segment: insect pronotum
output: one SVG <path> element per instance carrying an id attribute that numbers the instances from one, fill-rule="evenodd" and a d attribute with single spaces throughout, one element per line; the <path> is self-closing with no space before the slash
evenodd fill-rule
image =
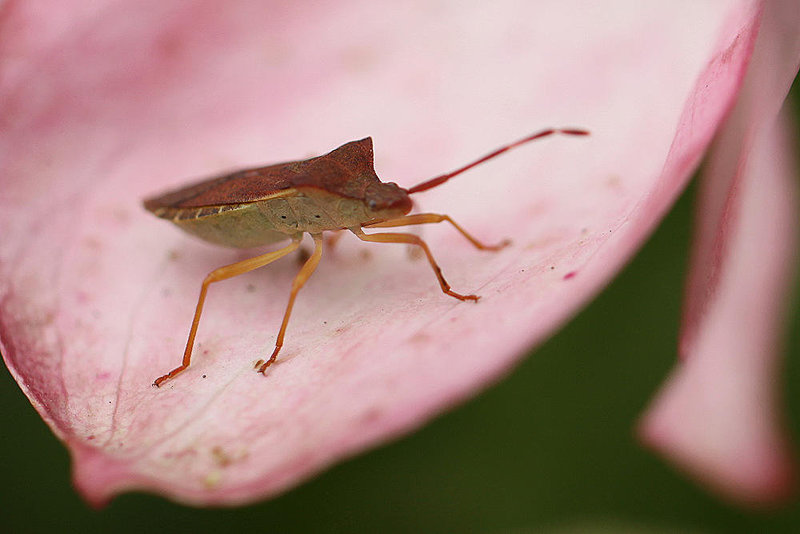
<path id="1" fill-rule="evenodd" d="M 347 229 L 364 241 L 383 243 L 405 243 L 418 246 L 425 254 L 444 293 L 459 300 L 478 301 L 478 295 L 464 295 L 451 290 L 425 241 L 418 236 L 406 233 L 364 233 L 362 228 L 382 228 L 444 222 L 448 222 L 479 250 L 497 251 L 508 244 L 484 245 L 446 215 L 430 213 L 409 214 L 414 204 L 408 196 L 439 186 L 452 178 L 517 146 L 555 134 L 582 136 L 589 134 L 586 130 L 564 128 L 543 130 L 497 149 L 481 158 L 450 172 L 405 189 L 394 183 L 382 183 L 374 171 L 372 138 L 347 143 L 325 155 L 313 158 L 248 169 L 212 178 L 145 200 L 144 207 L 158 217 L 169 220 L 185 231 L 212 243 L 232 247 L 249 248 L 291 239 L 291 244 L 277 250 L 215 269 L 203 281 L 182 361 L 179 366 L 154 380 L 154 385 L 159 386 L 189 367 L 196 334 L 208 288 L 213 283 L 239 275 L 269 264 L 297 249 L 304 233 L 310 233 L 316 246 L 294 279 L 273 352 L 267 360 L 259 360 L 255 367 L 263 374 L 276 359 L 282 345 L 296 295 L 315 270 L 321 258 L 323 246 L 322 232 Z"/>

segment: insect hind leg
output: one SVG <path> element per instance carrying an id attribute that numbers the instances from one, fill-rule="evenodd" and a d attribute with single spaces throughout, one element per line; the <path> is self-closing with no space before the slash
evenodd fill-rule
<path id="1" fill-rule="evenodd" d="M 200 293 L 181 365 L 156 379 L 153 384 L 158 388 L 165 381 L 173 378 L 189 367 L 195 338 L 208 288 L 213 283 L 240 275 L 266 265 L 290 253 L 299 247 L 302 235 L 293 238 L 293 242 L 281 249 L 218 268 L 207 275 L 202 284 Z"/>
<path id="2" fill-rule="evenodd" d="M 315 247 L 314 251 L 306 261 L 303 266 L 295 277 L 293 281 L 289 299 L 273 352 L 267 361 L 259 360 L 256 364 L 257 371 L 264 374 L 267 368 L 274 363 L 283 344 L 284 337 L 290 317 L 296 296 L 299 291 L 314 272 L 322 256 L 323 244 L 323 239 L 321 234 L 312 234 L 315 243 Z"/>

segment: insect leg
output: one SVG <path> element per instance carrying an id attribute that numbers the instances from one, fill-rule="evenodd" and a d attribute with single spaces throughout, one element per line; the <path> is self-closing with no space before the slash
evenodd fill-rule
<path id="1" fill-rule="evenodd" d="M 486 245 L 480 242 L 447 215 L 428 213 L 422 213 L 403 216 L 377 223 L 363 225 L 367 228 L 392 227 L 421 224 L 436 223 L 444 221 L 448 222 L 478 249 L 483 250 L 496 251 L 508 246 L 511 242 L 507 239 L 496 245 Z"/>
<path id="2" fill-rule="evenodd" d="M 312 234 L 315 244 L 315 249 L 296 276 L 293 281 L 289 299 L 276 342 L 275 348 L 269 359 L 265 362 L 260 360 L 256 365 L 258 368 L 258 372 L 264 373 L 267 368 L 275 361 L 283 343 L 285 333 L 291 313 L 296 296 L 299 291 L 314 272 L 322 256 L 323 244 L 323 239 L 321 234 Z"/>
<path id="3" fill-rule="evenodd" d="M 193 346 L 208 287 L 212 283 L 240 275 L 268 264 L 290 253 L 299 247 L 302 235 L 293 238 L 292 243 L 281 249 L 216 269 L 207 275 L 202 284 L 201 290 L 181 365 L 154 381 L 154 386 L 159 386 L 166 380 L 173 378 L 187 368 L 190 364 Z"/>
<path id="4" fill-rule="evenodd" d="M 449 285 L 444 278 L 440 268 L 433 257 L 426 243 L 416 235 L 403 233 L 388 233 L 366 234 L 359 227 L 349 228 L 360 240 L 371 242 L 394 243 L 406 243 L 420 246 L 425 253 L 429 262 L 437 277 L 442 290 L 446 294 L 454 297 L 460 300 L 471 300 L 476 301 L 480 298 L 475 295 L 462 295 L 451 290 Z"/>

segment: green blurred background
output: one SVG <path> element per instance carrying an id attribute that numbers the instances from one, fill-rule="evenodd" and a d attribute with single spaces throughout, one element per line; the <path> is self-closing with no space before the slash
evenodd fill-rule
<path id="1" fill-rule="evenodd" d="M 510 376 L 465 405 L 441 417 L 413 435 L 343 463 L 282 496 L 266 502 L 236 509 L 198 509 L 183 507 L 151 495 L 125 494 L 100 511 L 90 509 L 72 489 L 68 454 L 31 407 L 4 367 L 0 374 L 0 480 L 0 533 L 51 532 L 209 532 L 227 529 L 243 532 L 484 532 L 800 532 L 800 505 L 797 500 L 772 511 L 747 511 L 714 498 L 635 442 L 634 424 L 674 364 L 696 186 L 691 186 L 636 258 L 587 309 L 519 365 Z M 800 334 L 800 293 L 796 292 L 789 331 L 786 365 L 782 378 L 796 454 L 800 458 Z"/>

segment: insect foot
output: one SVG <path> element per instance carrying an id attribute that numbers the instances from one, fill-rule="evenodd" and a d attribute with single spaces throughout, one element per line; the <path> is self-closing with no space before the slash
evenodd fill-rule
<path id="1" fill-rule="evenodd" d="M 265 375 L 265 370 L 269 367 L 272 363 L 271 359 L 265 362 L 263 360 L 259 360 L 256 365 L 257 371 L 263 375 Z"/>
<path id="2" fill-rule="evenodd" d="M 447 294 L 460 300 L 465 301 L 469 300 L 475 302 L 477 302 L 481 297 L 477 295 L 462 295 L 447 289 L 446 294 Z"/>
<path id="3" fill-rule="evenodd" d="M 484 250 L 493 251 L 498 251 L 503 249 L 511 245 L 512 243 L 511 239 L 505 239 L 496 245 L 492 245 L 484 246 Z"/>
<path id="4" fill-rule="evenodd" d="M 259 373 L 264 374 L 267 368 L 275 362 L 279 351 L 282 345 L 277 345 L 269 359 L 265 361 L 262 359 L 260 359 L 256 362 L 255 367 Z"/>
<path id="5" fill-rule="evenodd" d="M 153 386 L 158 387 L 160 387 L 163 382 L 172 378 L 178 374 L 179 372 L 183 370 L 183 369 L 178 370 L 176 369 L 167 374 L 162 376 L 158 378 L 153 382 Z"/>

